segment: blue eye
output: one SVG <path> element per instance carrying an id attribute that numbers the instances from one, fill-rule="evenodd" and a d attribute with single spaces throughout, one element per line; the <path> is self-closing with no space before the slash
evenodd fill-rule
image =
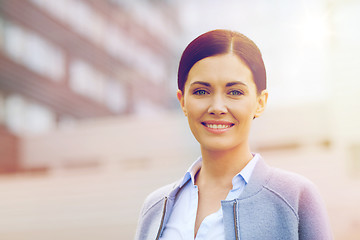
<path id="1" fill-rule="evenodd" d="M 193 91 L 195 92 L 192 94 L 199 95 L 203 95 L 207 94 L 207 91 L 203 90 L 200 89 L 200 90 Z"/>
<path id="2" fill-rule="evenodd" d="M 233 90 L 228 93 L 231 95 L 238 96 L 243 95 L 243 92 L 242 92 L 238 90 Z"/>

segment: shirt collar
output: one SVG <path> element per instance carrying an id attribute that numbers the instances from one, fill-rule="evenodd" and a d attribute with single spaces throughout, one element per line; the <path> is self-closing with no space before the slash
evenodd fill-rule
<path id="1" fill-rule="evenodd" d="M 253 157 L 243 169 L 236 175 L 234 177 L 232 180 L 233 190 L 240 188 L 242 185 L 242 183 L 244 180 L 246 185 L 249 181 L 256 164 L 258 161 L 260 157 L 260 155 L 258 154 L 253 154 Z"/>
<path id="2" fill-rule="evenodd" d="M 256 164 L 260 158 L 260 154 L 253 154 L 253 157 L 249 162 L 238 174 L 234 176 L 232 180 L 233 190 L 241 187 L 242 181 L 243 183 L 244 180 L 246 185 L 249 181 Z M 202 157 L 199 157 L 189 168 L 180 184 L 180 188 L 182 188 L 189 179 L 191 179 L 193 185 L 195 185 L 195 177 L 197 173 L 200 169 L 202 165 Z"/>
<path id="3" fill-rule="evenodd" d="M 191 180 L 193 185 L 195 185 L 195 177 L 197 173 L 200 169 L 202 165 L 202 157 L 199 157 L 189 168 L 184 177 L 180 185 L 180 189 L 190 178 Z"/>

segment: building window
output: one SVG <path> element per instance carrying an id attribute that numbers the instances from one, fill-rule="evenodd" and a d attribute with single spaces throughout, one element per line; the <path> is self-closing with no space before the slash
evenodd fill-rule
<path id="1" fill-rule="evenodd" d="M 88 4 L 82 1 L 76 0 L 48 1 L 40 0 L 32 0 L 32 2 L 72 28 L 75 32 L 91 41 L 105 50 L 110 55 L 124 62 L 143 74 L 150 81 L 157 83 L 161 83 L 166 77 L 166 66 L 164 60 L 160 57 L 151 49 L 138 42 L 136 36 L 130 34 L 114 23 L 109 21 L 95 9 Z M 152 25 L 151 29 L 156 29 L 157 33 L 166 33 L 166 24 L 161 22 L 162 18 L 154 16 L 150 22 L 148 17 L 151 13 L 145 8 L 140 8 L 145 10 L 139 13 L 134 10 L 135 19 L 143 21 L 145 25 Z M 140 14 L 142 18 L 136 17 Z M 169 31 L 172 29 L 169 26 Z M 145 17 L 141 15 L 146 14 Z M 161 27 L 158 26 L 160 22 Z"/>
<path id="2" fill-rule="evenodd" d="M 126 109 L 127 105 L 127 100 L 124 88 L 122 86 L 118 81 L 109 79 L 111 80 L 107 80 L 106 86 L 105 103 L 108 108 L 112 111 L 116 113 L 120 113 Z"/>
<path id="3" fill-rule="evenodd" d="M 76 0 L 46 1 L 48 0 L 32 0 L 32 2 L 55 17 L 69 26 L 75 31 L 81 35 L 92 40 L 95 43 L 101 45 L 103 44 L 104 32 L 107 24 L 103 17 L 94 10 L 89 4 L 82 1 Z"/>
<path id="4" fill-rule="evenodd" d="M 12 23 L 7 23 L 6 25 L 5 23 L 4 34 L 5 38 L 4 39 L 4 49 L 6 54 L 15 61 L 20 62 L 21 62 L 22 56 L 22 55 L 25 51 L 25 40 L 26 36 L 24 31 L 15 25 L 11 24 Z"/>
<path id="5" fill-rule="evenodd" d="M 23 133 L 24 127 L 24 122 L 25 103 L 22 97 L 18 95 L 11 95 L 6 98 L 5 103 L 5 124 L 8 128 L 11 131 L 16 134 L 20 135 Z"/>
<path id="6" fill-rule="evenodd" d="M 31 102 L 27 104 L 26 109 L 26 114 L 25 119 L 27 119 L 27 132 L 34 134 L 36 134 L 43 133 L 55 128 L 56 126 L 56 116 L 51 110 L 44 106 L 33 102 Z"/>
<path id="7" fill-rule="evenodd" d="M 22 28 L 21 27 L 10 22 L 5 22 L 4 33 L 4 43 L 3 43 L 5 52 L 10 58 L 37 73 L 45 76 L 54 81 L 61 81 L 64 75 L 65 63 L 64 57 L 62 51 L 58 48 L 38 35 Z"/>
<path id="8" fill-rule="evenodd" d="M 5 124 L 9 130 L 18 135 L 29 134 L 36 134 L 43 133 L 55 127 L 56 117 L 54 113 L 46 107 L 41 105 L 34 102 L 29 101 L 19 95 L 13 95 L 9 95 L 5 100 L 5 112 L 4 114 Z"/>
<path id="9" fill-rule="evenodd" d="M 93 67 L 83 61 L 79 60 L 76 60 L 71 63 L 70 68 L 70 76 L 69 80 L 70 84 L 70 88 L 75 92 L 82 95 L 86 96 L 100 103 L 104 103 L 104 87 L 105 75 L 99 71 L 95 70 Z"/>
<path id="10" fill-rule="evenodd" d="M 75 60 L 71 62 L 70 69 L 70 79 L 69 77 L 70 88 L 75 92 L 98 102 L 104 105 L 110 110 L 115 113 L 119 113 L 123 111 L 126 107 L 127 101 L 126 103 L 125 91 L 122 86 L 120 82 L 115 80 L 101 72 L 97 70 L 92 66 L 85 62 L 81 60 Z"/>

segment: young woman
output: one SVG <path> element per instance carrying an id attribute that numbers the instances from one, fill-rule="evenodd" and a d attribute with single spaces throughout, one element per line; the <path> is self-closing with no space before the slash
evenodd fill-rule
<path id="1" fill-rule="evenodd" d="M 201 146 L 201 156 L 178 182 L 161 188 L 149 195 L 145 202 L 142 210 L 135 239 L 144 240 L 168 240 L 191 239 L 222 240 L 277 239 L 330 240 L 332 236 L 323 203 L 314 185 L 302 176 L 269 167 L 259 154 L 252 153 L 249 144 L 249 132 L 253 119 L 261 116 L 265 108 L 268 95 L 266 88 L 266 77 L 265 68 L 260 51 L 252 41 L 240 33 L 226 30 L 215 30 L 203 34 L 191 42 L 184 51 L 180 61 L 178 73 L 178 89 L 177 96 L 183 111 L 188 120 L 191 131 Z"/>

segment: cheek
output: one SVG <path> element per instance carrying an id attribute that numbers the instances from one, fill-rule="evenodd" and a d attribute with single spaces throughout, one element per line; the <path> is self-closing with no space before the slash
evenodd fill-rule
<path id="1" fill-rule="evenodd" d="M 190 99 L 185 99 L 185 109 L 186 109 L 188 114 L 194 116 L 203 114 L 204 110 L 205 112 L 207 108 L 207 105 L 205 101 L 201 101 L 196 99 L 188 98 Z"/>
<path id="2" fill-rule="evenodd" d="M 249 102 L 245 103 L 245 102 L 241 104 L 234 104 L 230 106 L 229 107 L 230 112 L 234 114 L 236 118 L 245 120 L 250 119 L 252 120 L 256 111 L 256 104 L 252 102 Z"/>
<path id="3" fill-rule="evenodd" d="M 197 106 L 192 105 L 194 104 L 188 104 L 190 105 L 186 106 L 187 114 L 187 116 L 189 119 L 190 120 L 194 118 L 196 118 L 200 115 L 200 111 Z"/>

